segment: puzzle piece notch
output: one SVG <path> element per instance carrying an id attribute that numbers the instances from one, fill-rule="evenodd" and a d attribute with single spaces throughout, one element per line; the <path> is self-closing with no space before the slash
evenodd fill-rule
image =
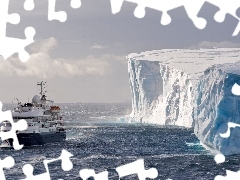
<path id="1" fill-rule="evenodd" d="M 94 170 L 92 169 L 83 169 L 81 170 L 80 170 L 79 174 L 82 179 L 85 180 L 86 180 L 91 177 L 94 177 L 94 180 L 108 180 L 108 171 L 106 171 L 96 174 Z"/>
<path id="2" fill-rule="evenodd" d="M 48 20 L 50 21 L 55 20 L 59 20 L 61 22 L 65 22 L 67 20 L 67 16 L 66 12 L 62 11 L 60 11 L 56 12 L 55 9 L 56 0 L 48 0 Z"/>
<path id="3" fill-rule="evenodd" d="M 183 3 L 184 1 L 183 5 L 186 11 L 188 16 L 192 21 L 196 28 L 197 27 L 199 29 L 204 29 L 206 27 L 207 23 L 207 22 L 204 18 L 198 17 L 198 15 L 201 9 L 205 2 L 205 0 L 192 1 L 190 0 L 184 0 Z"/>
<path id="4" fill-rule="evenodd" d="M 11 127 L 12 126 L 10 131 L 4 132 L 1 131 L 0 134 L 0 138 L 1 136 L 2 141 L 9 139 L 13 139 L 13 148 L 16 150 L 22 149 L 23 145 L 20 145 L 16 134 L 16 131 L 22 131 L 27 129 L 27 122 L 24 120 L 23 119 L 16 122 L 14 122 L 12 116 L 11 111 L 7 111 L 3 112 L 2 109 L 2 102 L 0 102 L 0 122 L 7 121 L 11 123 Z"/>
<path id="5" fill-rule="evenodd" d="M 135 174 L 137 174 L 139 180 L 145 180 L 146 178 L 150 178 L 152 179 L 157 178 L 158 174 L 158 173 L 157 169 L 153 168 L 151 168 L 147 170 L 146 171 L 144 165 L 144 161 L 145 160 L 141 159 L 134 162 L 121 166 L 117 168 L 116 169 L 117 173 L 118 171 L 119 178 Z"/>
<path id="6" fill-rule="evenodd" d="M 226 133 L 220 133 L 220 136 L 223 138 L 228 138 L 229 137 L 231 132 L 231 128 L 240 127 L 240 124 L 229 122 L 228 123 L 228 128 Z"/>
<path id="7" fill-rule="evenodd" d="M 225 161 L 225 156 L 222 154 L 219 154 L 215 155 L 214 159 L 217 164 L 224 163 Z"/>
<path id="8" fill-rule="evenodd" d="M 57 159 L 61 159 L 62 160 L 62 164 L 61 165 L 63 170 L 65 171 L 69 171 L 73 168 L 73 164 L 70 159 L 70 157 L 74 156 L 69 152 L 65 150 L 62 150 L 61 156 Z"/>
<path id="9" fill-rule="evenodd" d="M 235 83 L 232 88 L 231 91 L 234 95 L 240 96 L 240 86 L 236 83 Z"/>
<path id="10" fill-rule="evenodd" d="M 63 149 L 61 154 L 58 158 L 54 159 L 46 160 L 43 161 L 46 171 L 47 172 L 37 175 L 33 176 L 33 171 L 34 169 L 32 165 L 28 164 L 24 165 L 22 169 L 24 174 L 26 175 L 26 178 L 23 180 L 50 180 L 50 173 L 48 168 L 48 164 L 56 161 L 61 160 L 62 162 L 61 166 L 64 171 L 68 171 L 72 169 L 73 167 L 73 165 L 70 159 L 73 155 L 69 152 L 68 151 Z"/>
<path id="11" fill-rule="evenodd" d="M 112 14 L 116 14 L 119 13 L 122 7 L 123 3 L 124 0 L 110 0 L 111 7 L 112 13 Z"/>
<path id="12" fill-rule="evenodd" d="M 71 7 L 74 9 L 80 8 L 81 6 L 81 0 L 71 0 Z"/>
<path id="13" fill-rule="evenodd" d="M 57 20 L 61 22 L 65 22 L 67 19 L 67 13 L 64 11 L 60 11 L 56 12 L 55 9 L 56 4 L 56 0 L 48 0 L 48 20 L 51 21 L 53 20 Z M 70 4 L 72 8 L 76 9 L 81 7 L 81 0 L 71 0 L 71 3 Z"/>
<path id="14" fill-rule="evenodd" d="M 19 14 L 15 13 L 8 15 L 9 21 L 8 22 L 12 24 L 16 24 L 14 25 L 19 24 L 20 20 L 20 18 Z"/>
<path id="15" fill-rule="evenodd" d="M 221 23 L 222 22 L 225 20 L 226 14 L 229 14 L 240 20 L 238 16 L 236 14 L 237 9 L 240 7 L 240 1 L 238 0 L 231 0 L 233 1 L 223 0 L 220 1 L 216 0 L 208 0 L 209 2 L 210 3 L 218 7 L 219 7 L 220 10 L 215 14 L 214 18 L 216 21 Z"/>
<path id="16" fill-rule="evenodd" d="M 5 178 L 6 180 L 5 175 L 3 171 L 3 168 L 10 168 L 14 166 L 15 165 L 15 161 L 13 157 L 9 156 L 7 157 L 6 158 L 2 160 L 0 158 L 0 178 L 1 180 L 5 180 Z"/>
<path id="17" fill-rule="evenodd" d="M 61 22 L 65 22 L 67 18 L 67 16 L 66 12 L 62 11 L 56 12 L 55 9 L 56 4 L 56 0 L 48 0 L 48 17 L 49 21 L 55 20 L 59 20 Z M 27 11 L 31 11 L 33 10 L 35 6 L 34 4 L 34 0 L 25 0 L 24 7 L 25 10 Z M 71 0 L 71 2 L 70 4 L 73 9 L 76 9 L 81 7 L 81 0 Z"/>
<path id="18" fill-rule="evenodd" d="M 25 0 L 24 5 L 24 9 L 27 11 L 31 11 L 35 8 L 34 1 L 35 0 Z"/>

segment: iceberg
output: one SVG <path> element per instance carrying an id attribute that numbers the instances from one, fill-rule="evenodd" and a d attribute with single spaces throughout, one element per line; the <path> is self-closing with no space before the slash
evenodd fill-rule
<path id="1" fill-rule="evenodd" d="M 240 85 L 240 49 L 236 48 L 214 48 L 212 49 L 168 49 L 149 51 L 143 52 L 139 54 L 133 53 L 127 56 L 130 86 L 132 95 L 132 106 L 131 121 L 143 123 L 151 123 L 163 125 L 182 126 L 189 128 L 194 128 L 194 133 L 204 145 L 225 155 L 240 154 L 240 127 L 231 128 L 231 135 L 227 139 L 219 136 L 228 130 L 228 122 L 240 124 L 240 96 L 236 95 L 232 93 L 232 87 L 237 84 Z"/>

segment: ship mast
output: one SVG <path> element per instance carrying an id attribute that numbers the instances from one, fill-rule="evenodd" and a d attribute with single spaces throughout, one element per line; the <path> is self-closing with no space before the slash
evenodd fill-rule
<path id="1" fill-rule="evenodd" d="M 42 96 L 46 94 L 44 93 L 48 91 L 45 91 L 46 86 L 45 88 L 46 82 L 40 81 L 42 82 L 37 82 L 37 86 L 40 86 L 40 95 Z"/>

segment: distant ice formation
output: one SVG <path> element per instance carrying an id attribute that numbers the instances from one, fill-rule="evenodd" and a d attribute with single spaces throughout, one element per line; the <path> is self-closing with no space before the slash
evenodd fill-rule
<path id="1" fill-rule="evenodd" d="M 133 122 L 152 123 L 166 125 L 172 125 L 188 127 L 193 127 L 196 135 L 200 141 L 211 148 L 215 149 L 226 155 L 235 154 L 240 154 L 240 128 L 237 127 L 231 130 L 231 136 L 228 138 L 222 138 L 219 133 L 226 133 L 228 122 L 240 124 L 240 96 L 234 95 L 231 90 L 235 83 L 240 84 L 240 54 L 240 49 L 234 48 L 215 48 L 213 49 L 200 49 L 196 50 L 184 49 L 170 49 L 149 51 L 138 54 L 133 53 L 127 56 L 129 77 L 132 95 L 132 109 L 131 118 Z"/>

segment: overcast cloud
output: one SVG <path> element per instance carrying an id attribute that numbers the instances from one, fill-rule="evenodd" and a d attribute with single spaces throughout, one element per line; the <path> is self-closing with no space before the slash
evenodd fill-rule
<path id="1" fill-rule="evenodd" d="M 26 12 L 23 8 L 24 0 L 11 0 L 9 11 L 19 13 L 21 17 L 21 22 L 17 25 L 8 24 L 7 31 L 7 36 L 20 38 L 24 38 L 24 30 L 27 26 L 31 26 L 35 28 L 37 33 L 35 38 L 36 42 L 26 49 L 31 53 L 31 57 L 29 61 L 25 63 L 21 63 L 15 55 L 4 62 L 0 57 L 0 81 L 1 85 L 0 92 L 0 100 L 4 102 L 11 102 L 14 97 L 18 97 L 21 101 L 25 101 L 36 93 L 36 82 L 43 80 L 48 81 L 48 97 L 52 98 L 57 102 L 127 102 L 131 101 L 131 94 L 128 80 L 127 63 L 125 58 L 129 53 L 168 48 L 201 48 L 224 47 L 240 47 L 239 40 L 240 34 L 236 37 L 231 36 L 238 22 L 235 18 L 228 15 L 223 23 L 216 23 L 213 18 L 218 8 L 206 3 L 199 14 L 199 16 L 204 18 L 209 22 L 204 30 L 198 30 L 187 16 L 185 11 L 182 7 L 169 12 L 172 18 L 171 24 L 167 26 L 160 25 L 161 13 L 150 9 L 146 9 L 146 16 L 142 19 L 135 18 L 133 14 L 136 5 L 132 3 L 124 2 L 121 12 L 113 16 L 111 12 L 110 0 L 82 0 L 82 5 L 80 9 L 72 9 L 70 6 L 70 0 L 57 0 L 56 9 L 67 11 L 68 19 L 64 24 L 57 21 L 48 22 L 47 17 L 48 0 L 35 1 L 36 5 L 34 11 Z"/>
<path id="2" fill-rule="evenodd" d="M 111 68 L 111 64 L 115 61 L 119 61 L 119 59 L 124 60 L 124 57 L 121 57 L 112 55 L 104 54 L 100 57 L 97 58 L 92 55 L 90 55 L 84 58 L 78 59 L 51 58 L 50 54 L 53 49 L 57 47 L 57 40 L 52 37 L 50 38 L 36 41 L 36 43 L 30 47 L 30 51 L 31 55 L 29 61 L 23 63 L 18 60 L 18 58 L 10 58 L 6 61 L 0 63 L 0 76 L 6 76 L 10 77 L 14 76 L 27 77 L 27 76 L 37 78 L 41 78 L 45 79 L 57 77 L 66 78 L 72 78 L 76 76 L 84 76 L 91 75 L 102 76 L 106 75 L 110 72 Z"/>

